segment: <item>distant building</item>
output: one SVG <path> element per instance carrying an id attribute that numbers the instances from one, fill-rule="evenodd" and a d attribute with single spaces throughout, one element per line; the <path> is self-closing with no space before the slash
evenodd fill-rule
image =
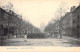
<path id="1" fill-rule="evenodd" d="M 45 24 L 43 22 L 40 26 L 41 33 L 42 32 L 44 32 Z"/>

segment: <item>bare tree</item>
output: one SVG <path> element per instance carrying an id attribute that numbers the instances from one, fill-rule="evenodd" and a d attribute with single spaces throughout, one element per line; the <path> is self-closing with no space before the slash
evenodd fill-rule
<path id="1" fill-rule="evenodd" d="M 58 17 L 59 23 L 59 31 L 60 37 L 62 40 L 62 32 L 61 34 L 62 28 L 61 19 L 62 17 L 66 12 L 68 8 L 67 3 L 63 2 L 59 5 L 59 10 L 58 8 L 56 17 Z"/>

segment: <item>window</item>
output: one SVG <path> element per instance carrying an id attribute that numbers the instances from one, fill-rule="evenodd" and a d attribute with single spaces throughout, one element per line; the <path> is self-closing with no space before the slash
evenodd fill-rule
<path id="1" fill-rule="evenodd" d="M 73 19 L 73 23 L 76 23 L 76 19 Z"/>
<path id="2" fill-rule="evenodd" d="M 77 24 L 77 29 L 80 29 L 80 26 L 78 25 Z"/>

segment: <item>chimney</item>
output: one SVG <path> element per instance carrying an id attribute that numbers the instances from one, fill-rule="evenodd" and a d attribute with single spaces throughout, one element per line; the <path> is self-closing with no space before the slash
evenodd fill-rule
<path id="1" fill-rule="evenodd" d="M 74 7 L 71 7 L 70 12 L 73 12 L 76 8 L 76 6 L 72 6 Z"/>

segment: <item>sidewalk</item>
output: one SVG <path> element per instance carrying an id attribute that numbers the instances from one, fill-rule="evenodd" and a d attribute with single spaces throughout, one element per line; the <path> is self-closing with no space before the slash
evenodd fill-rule
<path id="1" fill-rule="evenodd" d="M 62 40 L 63 39 L 70 40 L 80 41 L 80 38 L 76 38 L 67 36 L 63 36 Z"/>
<path id="2" fill-rule="evenodd" d="M 62 40 L 63 39 L 64 39 L 70 42 L 67 43 L 72 44 L 74 44 L 71 46 L 75 46 L 79 47 L 80 45 L 80 38 L 76 38 L 67 36 L 63 36 Z"/>

